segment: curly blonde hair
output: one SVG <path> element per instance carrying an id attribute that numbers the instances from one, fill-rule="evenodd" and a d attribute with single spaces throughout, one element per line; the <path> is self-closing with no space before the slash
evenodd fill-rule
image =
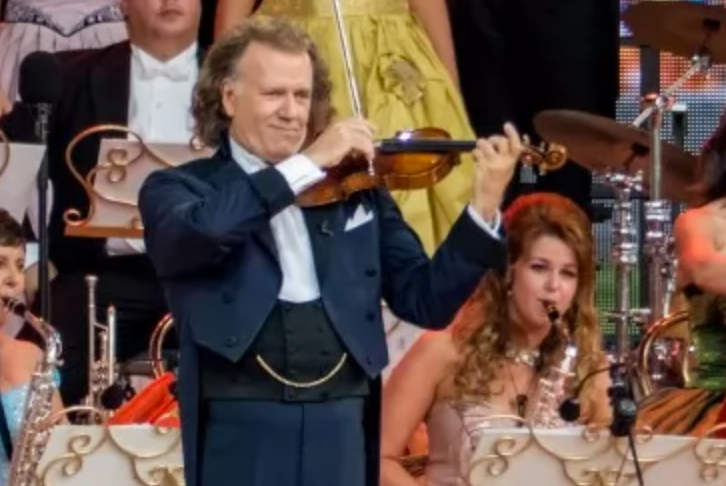
<path id="1" fill-rule="evenodd" d="M 282 19 L 257 16 L 246 21 L 216 42 L 205 57 L 193 95 L 192 112 L 196 124 L 195 131 L 200 141 L 206 145 L 213 147 L 218 145 L 224 132 L 229 128 L 231 120 L 224 110 L 222 99 L 222 89 L 225 84 L 238 76 L 237 67 L 240 60 L 251 43 L 260 43 L 288 53 L 307 53 L 312 63 L 313 71 L 313 88 L 310 117 L 308 125 L 308 137 L 313 137 L 324 129 L 330 122 L 335 114 L 331 100 L 332 84 L 327 65 L 321 57 L 315 44 L 308 34 Z"/>
<path id="2" fill-rule="evenodd" d="M 577 374 L 580 379 L 601 365 L 603 358 L 601 336 L 594 304 L 594 286 L 595 274 L 594 247 L 589 220 L 582 210 L 569 200 L 559 195 L 547 193 L 536 193 L 518 198 L 505 213 L 503 220 L 508 242 L 509 263 L 513 264 L 526 254 L 535 240 L 544 235 L 553 236 L 565 242 L 574 251 L 578 268 L 578 287 L 571 308 L 562 316 L 578 349 Z M 462 356 L 454 375 L 454 394 L 460 399 L 490 398 L 494 393 L 491 386 L 497 377 L 499 367 L 504 361 L 504 354 L 511 335 L 510 319 L 508 313 L 508 291 L 507 274 L 500 272 L 489 272 L 458 315 L 451 329 L 454 341 Z M 565 345 L 556 333 L 550 333 L 540 347 L 543 370 L 562 359 Z"/>

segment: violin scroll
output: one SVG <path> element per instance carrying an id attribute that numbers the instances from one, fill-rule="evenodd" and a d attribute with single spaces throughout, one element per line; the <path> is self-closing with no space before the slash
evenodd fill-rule
<path id="1" fill-rule="evenodd" d="M 561 168 L 567 161 L 567 151 L 565 147 L 556 143 L 541 142 L 538 146 L 532 145 L 528 136 L 524 134 L 523 139 L 524 149 L 520 159 L 525 165 L 534 166 L 538 167 L 540 175 L 544 175 L 548 172 Z"/>

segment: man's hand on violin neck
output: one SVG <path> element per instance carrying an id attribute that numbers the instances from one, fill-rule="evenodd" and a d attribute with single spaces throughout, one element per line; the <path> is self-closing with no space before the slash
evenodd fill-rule
<path id="1" fill-rule="evenodd" d="M 519 134 L 512 124 L 508 123 L 504 125 L 504 135 L 495 135 L 485 139 L 479 139 L 473 153 L 473 157 L 476 165 L 474 183 L 474 209 L 487 221 L 491 221 L 495 216 L 498 209 L 502 202 L 506 190 L 514 174 L 517 162 L 523 150 L 523 144 Z"/>
<path id="2" fill-rule="evenodd" d="M 357 118 L 351 118 L 333 124 L 324 131 L 303 153 L 322 169 L 334 167 L 351 154 L 359 154 L 369 160 L 373 160 L 375 153 L 374 139 L 376 131 L 376 127 L 368 121 Z"/>

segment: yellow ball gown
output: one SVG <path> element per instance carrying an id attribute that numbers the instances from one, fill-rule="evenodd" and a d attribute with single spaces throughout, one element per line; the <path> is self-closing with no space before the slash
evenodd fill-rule
<path id="1" fill-rule="evenodd" d="M 353 65 L 365 117 L 377 125 L 379 138 L 389 137 L 401 130 L 434 126 L 446 130 L 454 139 L 473 139 L 474 135 L 458 90 L 435 52 L 427 35 L 410 10 L 407 0 L 339 0 L 348 36 Z M 405 219 L 417 233 L 428 253 L 432 254 L 444 238 L 466 204 L 470 201 L 473 176 L 473 165 L 468 154 L 447 177 L 430 189 L 392 192 Z M 353 113 L 333 11 L 332 0 L 264 0 L 255 15 L 287 18 L 303 28 L 312 36 L 330 68 L 334 87 L 333 100 L 339 118 L 351 117 Z"/>

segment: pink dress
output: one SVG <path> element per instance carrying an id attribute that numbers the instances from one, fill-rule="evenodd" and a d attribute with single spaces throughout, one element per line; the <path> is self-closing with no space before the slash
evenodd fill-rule
<path id="1" fill-rule="evenodd" d="M 478 403 L 466 403 L 450 401 L 438 401 L 432 405 L 425 420 L 428 432 L 428 462 L 426 467 L 425 478 L 421 481 L 427 486 L 468 486 L 467 477 L 473 454 L 483 433 L 492 428 L 510 428 L 517 427 L 517 422 L 501 416 L 513 415 L 513 410 L 486 402 Z M 547 428 L 577 427 L 577 425 L 569 424 L 555 417 Z M 558 398 L 555 402 L 560 403 L 562 398 Z"/>
<path id="2" fill-rule="evenodd" d="M 8 0 L 5 13 L 4 24 L 0 29 L 0 88 L 11 101 L 18 99 L 18 68 L 26 55 L 35 51 L 57 52 L 61 51 L 100 48 L 127 39 L 127 33 L 125 24 L 118 0 Z"/>

